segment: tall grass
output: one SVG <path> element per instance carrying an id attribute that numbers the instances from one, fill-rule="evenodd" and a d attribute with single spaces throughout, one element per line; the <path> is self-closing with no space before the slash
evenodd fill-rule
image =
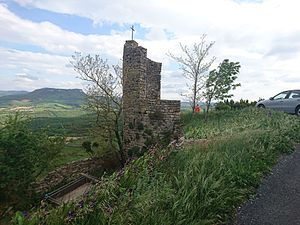
<path id="1" fill-rule="evenodd" d="M 203 144 L 191 144 L 182 149 L 176 151 L 169 149 L 153 150 L 128 165 L 124 170 L 102 179 L 89 194 L 85 196 L 77 203 L 70 203 L 54 209 L 48 208 L 40 208 L 36 211 L 31 212 L 28 218 L 18 214 L 14 219 L 14 224 L 91 224 L 190 224 L 225 224 L 229 222 L 236 207 L 251 196 L 263 177 L 271 168 L 277 160 L 280 154 L 291 151 L 295 142 L 300 141 L 300 124 L 298 118 L 280 113 L 271 112 L 249 109 L 242 111 L 237 111 L 226 114 L 213 114 L 209 123 L 203 123 L 201 116 L 197 117 L 187 114 L 182 116 L 185 123 L 185 129 L 187 137 L 208 138 Z"/>
<path id="2" fill-rule="evenodd" d="M 184 125 L 185 137 L 190 138 L 203 139 L 237 134 L 244 131 L 251 130 L 262 130 L 266 131 L 271 130 L 285 131 L 287 132 L 294 128 L 294 124 L 299 124 L 299 118 L 286 114 L 279 112 L 267 110 L 258 110 L 255 108 L 250 107 L 242 110 L 220 111 L 215 111 L 211 113 L 208 122 L 204 122 L 204 114 L 198 114 L 194 115 L 191 113 L 183 113 L 182 118 Z"/>

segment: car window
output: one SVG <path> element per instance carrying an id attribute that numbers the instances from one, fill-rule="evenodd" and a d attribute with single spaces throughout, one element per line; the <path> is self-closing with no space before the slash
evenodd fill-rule
<path id="1" fill-rule="evenodd" d="M 275 98 L 272 99 L 277 100 L 282 99 L 286 98 L 286 97 L 288 93 L 289 92 L 283 92 L 279 94 L 273 97 Z"/>
<path id="2" fill-rule="evenodd" d="M 292 91 L 290 95 L 289 94 L 289 99 L 291 99 L 292 97 L 292 99 L 296 98 L 300 98 L 300 91 Z"/>

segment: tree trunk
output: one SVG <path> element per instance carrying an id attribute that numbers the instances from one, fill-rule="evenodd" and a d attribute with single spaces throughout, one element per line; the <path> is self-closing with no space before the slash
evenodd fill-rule
<path id="1" fill-rule="evenodd" d="M 211 102 L 211 100 L 208 100 L 207 104 L 206 105 L 205 119 L 205 122 L 209 121 L 208 120 L 208 116 Z"/>
<path id="2" fill-rule="evenodd" d="M 117 139 L 118 147 L 118 152 L 120 161 L 122 168 L 125 164 L 126 158 L 124 152 L 122 141 L 122 138 L 119 136 L 121 136 L 119 132 L 119 130 L 115 130 L 115 134 Z"/>
<path id="3" fill-rule="evenodd" d="M 195 113 L 196 99 L 197 92 L 196 94 L 197 90 L 196 92 L 197 88 L 197 81 L 198 83 L 197 79 L 197 75 L 196 78 L 194 82 L 193 93 L 193 97 L 192 101 L 193 101 L 192 107 L 193 111 L 193 115 Z"/>

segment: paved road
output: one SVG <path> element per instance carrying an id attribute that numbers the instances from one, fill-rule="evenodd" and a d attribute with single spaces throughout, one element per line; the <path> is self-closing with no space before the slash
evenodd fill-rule
<path id="1" fill-rule="evenodd" d="M 237 214 L 237 218 L 234 224 L 239 225 L 300 225 L 300 144 L 293 154 L 283 157 L 273 169 L 272 174 L 264 179 L 262 184 L 259 188 L 257 198 L 248 202 L 239 209 Z"/>

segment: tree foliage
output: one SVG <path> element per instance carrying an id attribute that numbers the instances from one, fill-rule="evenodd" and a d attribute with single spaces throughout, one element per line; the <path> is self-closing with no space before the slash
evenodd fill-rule
<path id="1" fill-rule="evenodd" d="M 249 107 L 253 107 L 255 106 L 257 102 L 255 101 L 244 100 L 242 99 L 239 101 L 235 101 L 231 99 L 231 100 L 226 99 L 226 100 L 218 102 L 215 106 L 215 109 L 218 111 L 226 110 L 230 110 L 232 109 L 237 110 Z"/>
<path id="2" fill-rule="evenodd" d="M 89 55 L 84 56 L 80 53 L 76 53 L 72 58 L 71 64 L 73 65 L 75 71 L 79 74 L 79 78 L 86 82 L 87 84 L 85 91 L 87 95 L 87 100 L 86 107 L 97 115 L 96 123 L 97 127 L 94 134 L 99 136 L 104 145 L 107 145 L 113 152 L 118 153 L 116 154 L 122 165 L 125 161 L 125 155 L 123 151 L 123 142 L 122 123 L 123 125 L 122 112 L 123 107 L 122 102 L 122 68 L 118 65 L 109 66 L 106 60 L 103 59 L 98 55 L 93 56 Z"/>
<path id="3" fill-rule="evenodd" d="M 237 74 L 239 73 L 240 66 L 239 62 L 231 62 L 227 59 L 225 59 L 219 66 L 218 68 L 211 71 L 210 72 L 208 78 L 206 82 L 206 88 L 204 94 L 205 99 L 206 97 L 206 114 L 208 115 L 212 100 L 224 100 L 224 99 L 232 97 L 233 95 L 229 93 L 229 92 L 242 84 L 238 83 L 234 83 L 237 78 Z"/>
<path id="4" fill-rule="evenodd" d="M 85 141 L 82 143 L 82 147 L 89 155 L 93 155 L 94 153 L 92 146 L 92 142 L 90 141 Z"/>
<path id="5" fill-rule="evenodd" d="M 44 131 L 32 132 L 28 127 L 30 120 L 17 113 L 16 115 L 8 117 L 4 124 L 0 129 L 0 169 L 1 173 L 0 180 L 0 200 L 16 204 L 20 203 L 21 199 L 26 199 L 31 193 L 30 188 L 30 184 L 36 180 L 42 172 L 46 170 L 50 164 L 52 159 L 59 153 L 62 148 L 64 143 L 64 139 L 60 137 L 49 137 Z"/>
<path id="6" fill-rule="evenodd" d="M 208 73 L 207 73 L 210 67 L 215 60 L 215 57 L 210 58 L 212 59 L 207 60 L 208 55 L 210 50 L 214 44 L 214 42 L 211 42 L 207 45 L 205 39 L 207 35 L 202 35 L 199 43 L 194 43 L 192 47 L 189 47 L 180 43 L 180 47 L 182 55 L 178 56 L 172 53 L 167 54 L 178 63 L 180 64 L 180 67 L 183 72 L 183 75 L 187 78 L 192 81 L 188 86 L 191 91 L 187 96 L 191 102 L 191 106 L 194 112 L 195 107 L 197 102 L 200 98 L 201 93 L 205 87 Z"/>

